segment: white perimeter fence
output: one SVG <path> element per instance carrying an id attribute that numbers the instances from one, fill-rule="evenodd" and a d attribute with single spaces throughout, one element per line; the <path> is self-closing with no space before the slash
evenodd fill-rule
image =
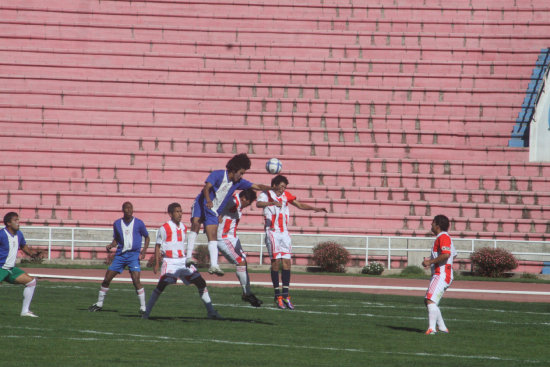
<path id="1" fill-rule="evenodd" d="M 339 243 L 356 257 L 364 258 L 366 264 L 370 256 L 387 259 L 387 267 L 391 270 L 391 259 L 397 257 L 406 257 L 409 264 L 420 264 L 423 257 L 429 256 L 434 237 L 417 237 L 337 235 L 303 234 L 292 234 L 293 248 L 293 253 L 311 254 L 315 245 L 321 242 L 332 241 Z M 75 250 L 95 250 L 102 251 L 106 245 L 112 241 L 112 228 L 54 227 L 46 227 L 30 226 L 21 228 L 29 245 L 47 246 L 49 260 L 53 251 L 70 248 L 70 259 L 74 260 Z M 550 241 L 543 242 L 512 240 L 504 240 L 461 238 L 452 238 L 458 253 L 458 258 L 466 258 L 477 249 L 483 247 L 503 248 L 509 251 L 520 260 L 535 261 L 550 261 Z M 263 264 L 263 258 L 267 252 L 264 245 L 265 232 L 241 232 L 239 235 L 244 251 L 259 253 L 259 264 Z M 202 234 L 198 237 L 196 245 L 206 244 L 206 237 Z M 153 247 L 156 239 L 156 230 L 149 230 L 151 241 Z"/>

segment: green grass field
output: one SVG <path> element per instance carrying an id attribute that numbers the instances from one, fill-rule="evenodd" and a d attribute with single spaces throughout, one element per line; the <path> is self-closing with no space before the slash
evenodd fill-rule
<path id="1" fill-rule="evenodd" d="M 128 284 L 112 284 L 102 312 L 89 313 L 86 308 L 96 300 L 99 283 L 63 283 L 39 281 L 31 309 L 41 317 L 37 319 L 19 317 L 23 288 L 4 283 L 0 287 L 0 315 L 2 366 L 314 366 L 459 366 L 550 366 L 550 350 L 547 345 L 550 328 L 550 308 L 548 304 L 535 304 L 443 299 L 441 308 L 451 333 L 426 336 L 427 314 L 421 297 L 409 297 L 311 291 L 293 291 L 296 311 L 278 310 L 271 305 L 272 290 L 258 287 L 255 292 L 265 302 L 263 307 L 255 309 L 242 302 L 238 288 L 208 288 L 216 308 L 226 319 L 222 321 L 209 320 L 194 287 L 172 286 L 161 296 L 149 320 L 143 320 L 137 315 L 138 301 L 132 286 Z M 154 286 L 146 286 L 147 298 Z"/>

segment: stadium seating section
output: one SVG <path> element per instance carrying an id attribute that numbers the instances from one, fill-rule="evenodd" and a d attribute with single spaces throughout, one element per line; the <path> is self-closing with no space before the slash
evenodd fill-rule
<path id="1" fill-rule="evenodd" d="M 182 203 L 186 214 L 210 170 L 224 168 L 226 161 L 236 153 L 247 152 L 254 163 L 245 177 L 254 182 L 268 184 L 272 177 L 263 169 L 267 159 L 278 156 L 290 181 L 289 190 L 304 202 L 328 208 L 328 214 L 293 210 L 290 230 L 300 233 L 322 233 L 423 236 L 429 232 L 432 216 L 443 213 L 452 218 L 452 232 L 461 237 L 542 240 L 550 238 L 550 164 L 528 163 L 528 148 L 508 146 L 541 51 L 547 47 L 550 30 L 548 0 L 378 0 L 365 2 L 328 0 L 172 1 L 133 1 L 16 0 L 0 3 L 0 175 L 2 179 L 0 193 L 5 209 L 18 210 L 27 225 L 108 226 L 121 215 L 122 201 L 133 201 L 136 215 L 155 228 L 167 218 L 165 207 L 174 200 Z M 242 220 L 242 230 L 261 231 L 261 211 L 253 207 Z"/>

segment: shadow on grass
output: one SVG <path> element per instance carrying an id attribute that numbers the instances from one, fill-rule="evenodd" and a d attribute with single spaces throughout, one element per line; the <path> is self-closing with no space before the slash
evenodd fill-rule
<path id="1" fill-rule="evenodd" d="M 393 330 L 402 331 L 404 331 L 418 333 L 424 333 L 425 330 L 420 329 L 416 328 L 404 327 L 395 326 L 387 325 L 379 325 Z"/>
<path id="2" fill-rule="evenodd" d="M 99 311 L 96 311 L 90 312 L 88 308 L 79 308 L 76 310 L 80 311 L 84 311 L 90 313 L 117 313 L 120 311 L 113 309 L 103 309 Z"/>
<path id="3" fill-rule="evenodd" d="M 184 317 L 162 316 L 150 316 L 147 321 L 178 321 L 185 322 L 198 321 L 209 320 L 221 322 L 236 322 L 254 324 L 270 325 L 271 326 L 276 324 L 270 322 L 266 322 L 262 320 L 246 319 L 234 318 L 226 317 L 222 320 L 210 319 L 207 317 Z M 121 315 L 121 317 L 133 318 L 137 319 L 141 319 L 141 315 L 134 315 L 127 314 L 125 315 Z"/>

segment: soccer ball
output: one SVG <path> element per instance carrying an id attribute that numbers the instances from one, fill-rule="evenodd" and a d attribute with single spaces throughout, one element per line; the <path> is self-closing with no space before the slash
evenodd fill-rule
<path id="1" fill-rule="evenodd" d="M 266 169 L 268 173 L 273 174 L 278 174 L 282 169 L 282 164 L 280 160 L 276 158 L 272 158 L 266 162 Z"/>

